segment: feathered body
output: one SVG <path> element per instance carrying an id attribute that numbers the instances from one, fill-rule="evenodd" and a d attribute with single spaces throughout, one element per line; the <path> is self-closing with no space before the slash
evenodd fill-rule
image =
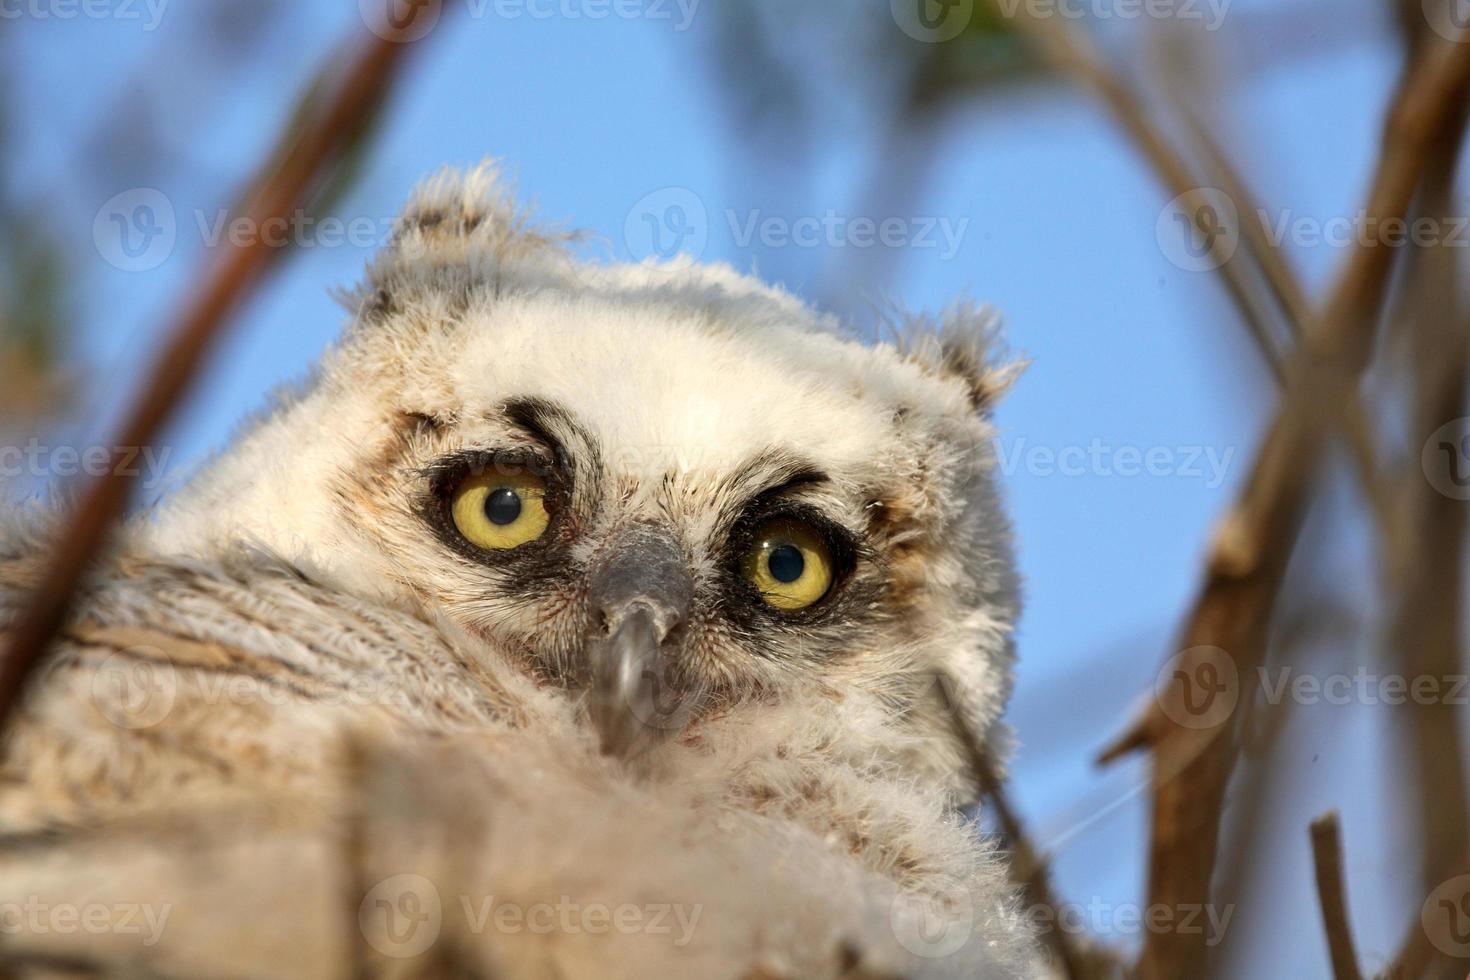
<path id="1" fill-rule="evenodd" d="M 989 321 L 967 308 L 906 330 L 904 344 L 863 345 L 790 296 L 716 265 L 599 266 L 575 262 L 561 238 L 532 230 L 488 169 L 433 179 L 412 199 L 393 240 L 349 301 L 353 321 L 309 385 L 283 401 L 177 497 L 134 521 L 98 575 L 7 745 L 0 818 L 18 843 L 0 853 L 2 894 L 145 894 L 176 907 L 174 923 L 155 946 L 92 937 L 84 955 L 180 976 L 321 975 L 355 968 L 392 975 L 585 976 L 1023 975 L 1033 968 L 1032 946 L 997 862 L 957 810 L 974 796 L 966 740 L 994 741 L 1010 677 L 1016 589 L 1005 521 L 994 490 L 988 407 L 1006 378 L 988 361 Z M 636 755 L 607 759 L 589 729 L 584 693 L 627 607 L 656 629 L 663 689 L 681 692 L 677 721 Z M 486 453 L 533 475 L 550 517 L 537 540 L 490 554 L 457 536 L 440 485 L 486 467 Z M 753 523 L 773 520 L 821 529 L 836 573 L 821 600 L 797 611 L 773 608 L 740 577 Z M 701 913 L 682 944 L 659 932 L 507 931 L 469 914 L 486 895 L 510 903 L 667 904 Z M 441 938 L 411 956 L 374 934 L 372 897 L 405 881 L 430 883 Z M 0 554 L 0 609 L 12 616 L 32 579 L 47 533 L 35 528 Z M 646 553 L 669 570 L 660 601 L 612 602 L 630 559 Z M 26 934 L 20 948 L 48 963 L 77 937 Z"/>

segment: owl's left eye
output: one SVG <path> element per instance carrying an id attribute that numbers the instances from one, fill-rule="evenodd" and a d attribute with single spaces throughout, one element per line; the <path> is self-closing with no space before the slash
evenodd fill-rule
<path id="1" fill-rule="evenodd" d="M 778 519 L 766 522 L 758 528 L 752 545 L 741 561 L 741 573 L 758 591 L 767 604 L 781 610 L 794 611 L 804 609 L 820 601 L 831 588 L 835 576 L 833 557 L 822 535 L 813 528 L 799 521 Z"/>
<path id="2" fill-rule="evenodd" d="M 451 496 L 450 511 L 456 529 L 470 543 L 486 550 L 506 550 L 537 540 L 544 534 L 549 523 L 549 516 L 546 506 L 546 483 L 534 475 L 486 473 L 470 475 L 458 485 Z"/>

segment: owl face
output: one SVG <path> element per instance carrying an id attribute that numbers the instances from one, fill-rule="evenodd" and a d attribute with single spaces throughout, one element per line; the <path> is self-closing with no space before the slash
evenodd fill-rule
<path id="1" fill-rule="evenodd" d="M 1015 592 L 1004 523 L 991 483 L 990 426 L 980 404 L 993 378 L 979 350 L 985 321 L 961 310 L 944 330 L 916 330 L 908 348 L 853 341 L 792 298 L 719 267 L 582 267 L 551 249 L 526 247 L 513 218 L 471 187 L 435 187 L 411 207 L 397 241 L 353 301 L 355 321 L 311 388 L 251 433 L 165 522 L 183 539 L 229 486 L 234 537 L 261 541 L 347 588 L 432 607 L 519 658 L 528 671 L 583 698 L 606 751 L 633 756 L 748 698 L 776 698 L 794 685 L 873 690 L 921 727 L 939 679 L 950 681 L 950 702 L 988 728 L 1003 700 Z"/>

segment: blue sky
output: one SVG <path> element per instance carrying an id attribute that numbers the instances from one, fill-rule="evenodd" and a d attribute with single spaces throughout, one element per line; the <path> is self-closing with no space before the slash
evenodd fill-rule
<path id="1" fill-rule="evenodd" d="M 1141 901 L 1145 824 L 1137 761 L 1099 772 L 1090 761 L 1150 688 L 1195 586 L 1210 530 L 1240 483 L 1272 394 L 1217 277 L 1173 265 L 1157 231 L 1167 195 L 1095 103 L 1063 85 L 1039 84 L 978 98 L 911 149 L 926 165 L 925 178 L 899 194 L 901 217 L 963 227 L 956 249 L 900 248 L 876 285 L 909 308 L 936 308 L 960 294 L 993 304 L 1004 314 L 1011 346 L 1033 362 L 1000 410 L 1001 448 L 1027 585 L 1020 680 L 1011 717 L 1020 737 L 1014 768 L 1019 802 L 1055 855 L 1064 893 L 1118 903 Z M 544 216 L 590 230 L 613 256 L 626 257 L 636 205 L 651 195 L 691 195 L 705 213 L 704 258 L 756 270 L 815 300 L 857 308 L 862 298 L 840 271 L 869 257 L 850 244 L 798 246 L 742 241 L 738 229 L 754 218 L 867 217 L 863 195 L 885 145 L 856 100 L 882 97 L 818 36 L 806 37 L 819 103 L 801 165 L 771 165 L 726 112 L 711 58 L 714 17 L 699 9 L 686 32 L 666 20 L 509 17 L 447 19 L 424 44 L 399 90 L 362 179 L 339 213 L 390 219 L 414 181 L 440 166 L 502 157 Z M 153 31 L 123 20 L 20 19 L 8 38 L 13 192 L 45 207 L 76 270 L 77 367 L 89 381 L 85 417 L 103 421 L 115 413 L 157 347 L 159 329 L 199 270 L 204 250 L 196 216 L 227 207 L 323 57 L 362 24 L 353 4 L 290 3 L 290 24 L 262 30 L 243 57 L 217 70 L 208 51 L 192 46 L 204 7 L 174 2 Z M 1250 36 L 1247 58 L 1224 64 L 1229 145 L 1268 210 L 1324 218 L 1358 210 L 1398 56 L 1393 36 L 1371 5 L 1332 5 L 1318 19 L 1331 42 L 1295 51 L 1302 37 Z M 270 387 L 301 375 L 343 322 L 327 288 L 353 283 L 372 250 L 364 245 L 298 249 L 242 312 L 165 442 L 180 473 L 219 447 Z M 1341 778 L 1384 749 L 1375 716 L 1300 717 L 1302 762 L 1285 810 L 1304 830 L 1280 856 L 1278 901 L 1297 917 L 1243 916 L 1232 925 L 1273 946 L 1272 972 L 1322 973 L 1304 831 L 1307 817 L 1334 804 L 1349 808 L 1350 891 L 1389 910 L 1413 907 L 1382 852 L 1376 788 L 1362 781 L 1343 799 Z M 158 268 L 131 273 L 111 266 L 93 242 L 94 218 L 109 197 L 141 186 L 162 192 L 177 212 L 177 246 Z M 162 172 L 98 165 L 96 134 L 136 99 L 155 106 L 150 133 L 170 149 Z M 1331 533 L 1331 521 L 1358 506 L 1348 498 L 1326 509 L 1316 541 L 1347 584 L 1370 559 L 1361 540 Z M 1223 49 L 1255 14 L 1299 6 L 1310 24 L 1318 5 L 1235 0 L 1216 43 Z M 1293 253 L 1305 281 L 1320 291 L 1342 253 L 1325 245 Z M 1397 942 L 1400 922 L 1361 923 L 1366 959 Z M 1132 26 L 1104 25 L 1120 51 L 1133 52 Z M 1367 28 L 1343 39 L 1332 20 L 1342 9 Z M 1163 473 L 1120 474 L 1151 450 Z"/>

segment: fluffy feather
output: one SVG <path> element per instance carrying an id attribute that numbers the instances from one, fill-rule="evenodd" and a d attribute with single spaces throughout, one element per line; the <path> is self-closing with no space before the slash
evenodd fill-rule
<path id="1" fill-rule="evenodd" d="M 40 849 L 1 849 L 0 891 L 73 896 L 104 853 L 107 892 L 176 896 L 190 914 L 157 950 L 99 944 L 87 954 L 180 975 L 313 975 L 365 956 L 387 975 L 465 970 L 498 976 L 1025 975 L 1035 955 L 996 858 L 957 811 L 974 796 L 964 737 L 1001 742 L 998 721 L 1010 683 L 1017 592 L 1007 524 L 995 489 L 989 408 L 1008 376 L 989 359 L 990 315 L 959 305 L 934 324 L 915 319 L 898 344 L 863 345 L 790 295 L 717 265 L 594 266 L 575 261 L 562 234 L 535 230 L 488 165 L 467 175 L 440 174 L 418 191 L 361 288 L 347 298 L 352 321 L 311 382 L 263 417 L 183 492 L 133 522 L 117 555 L 99 575 L 6 749 L 0 819 L 14 837 L 63 830 Z M 700 693 L 685 729 L 628 767 L 600 758 L 589 738 L 578 686 L 595 617 L 587 579 L 632 527 L 656 527 L 676 540 L 694 586 L 678 665 Z M 344 898 L 405 869 L 431 881 L 437 895 L 612 903 L 669 900 L 702 905 L 705 925 L 684 945 L 631 936 L 487 934 L 441 908 L 444 937 L 428 958 L 397 960 L 345 922 Z M 552 432 L 569 490 L 551 559 L 533 580 L 452 547 L 426 525 L 435 468 L 465 450 L 530 447 L 523 416 L 533 411 Z M 728 583 L 732 530 L 754 497 L 791 474 L 809 474 L 783 493 L 861 542 L 847 577 L 814 615 L 795 619 L 740 614 Z M 24 600 L 44 534 L 0 542 L 0 607 L 8 617 Z M 917 902 L 938 902 L 966 934 L 939 956 Z M 224 894 L 262 909 L 256 928 L 232 934 L 217 920 Z M 23 950 L 53 957 L 52 937 L 29 936 Z M 166 712 L 144 697 L 156 681 L 170 693 Z M 207 853 L 202 876 L 183 861 Z"/>

